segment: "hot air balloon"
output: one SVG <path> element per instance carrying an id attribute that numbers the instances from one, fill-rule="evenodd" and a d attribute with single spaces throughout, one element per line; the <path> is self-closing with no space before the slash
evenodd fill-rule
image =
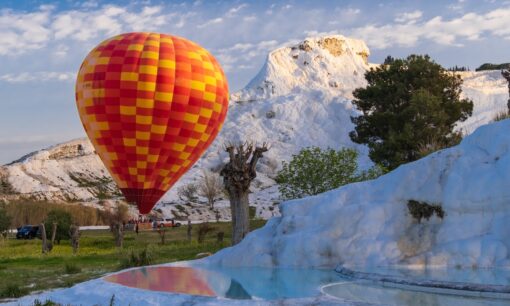
<path id="1" fill-rule="evenodd" d="M 200 157 L 220 131 L 228 109 L 228 86 L 226 78 L 219 64 L 209 52 L 195 43 L 183 38 L 163 34 L 142 32 L 122 34 L 108 39 L 97 46 L 87 55 L 78 73 L 76 85 L 76 101 L 80 117 L 86 132 L 97 152 L 128 202 L 136 203 L 141 214 L 149 213 L 156 203 L 171 187 Z"/>

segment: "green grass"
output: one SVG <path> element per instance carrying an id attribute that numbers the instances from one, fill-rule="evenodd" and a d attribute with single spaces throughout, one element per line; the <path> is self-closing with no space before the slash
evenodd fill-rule
<path id="1" fill-rule="evenodd" d="M 22 240 L 8 239 L 0 243 L 0 302 L 6 298 L 22 296 L 37 291 L 61 287 L 69 287 L 77 283 L 102 276 L 107 273 L 117 271 L 124 267 L 140 265 L 147 263 L 156 264 L 194 259 L 198 253 L 216 252 L 222 248 L 230 245 L 231 233 L 231 222 L 209 223 L 215 230 L 207 234 L 203 243 L 197 243 L 197 233 L 200 225 L 193 225 L 193 238 L 192 242 L 187 242 L 187 229 L 186 225 L 176 228 L 167 229 L 165 245 L 161 245 L 159 234 L 154 231 L 141 231 L 138 236 L 133 232 L 125 231 L 124 248 L 119 250 L 115 246 L 112 234 L 107 230 L 82 231 L 79 250 L 77 255 L 72 255 L 72 248 L 69 241 L 63 240 L 60 245 L 56 244 L 50 254 L 41 255 L 41 241 L 37 239 L 31 240 Z M 265 220 L 252 220 L 251 229 L 259 228 L 265 224 Z M 217 233 L 221 231 L 225 232 L 224 243 L 220 244 L 216 242 Z"/>

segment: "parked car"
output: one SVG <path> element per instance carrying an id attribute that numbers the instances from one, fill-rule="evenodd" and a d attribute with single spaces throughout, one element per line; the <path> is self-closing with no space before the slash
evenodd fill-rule
<path id="1" fill-rule="evenodd" d="M 177 222 L 176 223 L 174 219 L 161 219 L 154 221 L 153 225 L 155 228 L 158 227 L 180 227 L 181 225 L 181 223 Z"/>
<path id="2" fill-rule="evenodd" d="M 40 236 L 39 230 L 39 226 L 29 225 L 25 225 L 23 226 L 18 228 L 17 231 L 16 238 L 19 239 L 33 239 Z"/>

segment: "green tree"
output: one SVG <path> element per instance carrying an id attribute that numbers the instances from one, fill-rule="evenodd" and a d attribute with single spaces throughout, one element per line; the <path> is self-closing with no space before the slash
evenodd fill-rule
<path id="1" fill-rule="evenodd" d="M 351 183 L 375 178 L 383 173 L 382 169 L 376 166 L 366 171 L 359 171 L 357 162 L 358 154 L 357 150 L 344 148 L 338 151 L 329 148 L 323 150 L 318 147 L 309 147 L 301 150 L 297 155 L 293 155 L 290 162 L 283 162 L 283 167 L 278 173 L 276 178 L 281 196 L 285 199 L 301 198 L 306 196 L 315 195 Z"/>
<path id="2" fill-rule="evenodd" d="M 4 236 L 5 237 L 7 233 L 7 232 L 10 228 L 11 224 L 11 217 L 8 215 L 6 210 L 2 207 L 0 207 L 0 234 Z"/>
<path id="3" fill-rule="evenodd" d="M 61 240 L 70 238 L 69 231 L 71 225 L 73 221 L 72 216 L 70 213 L 62 209 L 54 209 L 49 211 L 47 216 L 44 222 L 47 237 L 51 238 L 52 230 L 53 223 L 57 223 L 57 227 L 55 239 L 59 245 Z"/>
<path id="4" fill-rule="evenodd" d="M 365 77 L 368 83 L 367 88 L 358 88 L 353 93 L 355 99 L 353 103 L 362 112 L 361 116 L 351 118 L 356 128 L 350 134 L 351 139 L 356 143 L 367 144 L 370 150 L 369 156 L 375 163 L 391 170 L 402 164 L 416 160 L 429 153 L 431 148 L 444 148 L 457 144 L 462 138 L 462 134 L 453 130 L 457 122 L 464 121 L 472 114 L 473 104 L 470 100 L 460 98 L 462 81 L 460 77 L 447 71 L 428 56 L 411 55 L 405 59 L 396 59 L 388 64 L 366 72 Z"/>

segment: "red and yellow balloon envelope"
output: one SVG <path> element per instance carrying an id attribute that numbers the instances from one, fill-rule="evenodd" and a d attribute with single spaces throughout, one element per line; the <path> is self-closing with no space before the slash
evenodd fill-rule
<path id="1" fill-rule="evenodd" d="M 198 159 L 215 138 L 222 126 L 228 107 L 228 84 L 220 65 L 208 51 L 194 43 L 183 38 L 158 33 L 129 33 L 116 36 L 101 43 L 88 54 L 80 68 L 76 84 L 76 99 L 81 121 L 95 149 L 128 201 L 138 204 L 140 213 L 147 214 L 162 196 Z"/>

